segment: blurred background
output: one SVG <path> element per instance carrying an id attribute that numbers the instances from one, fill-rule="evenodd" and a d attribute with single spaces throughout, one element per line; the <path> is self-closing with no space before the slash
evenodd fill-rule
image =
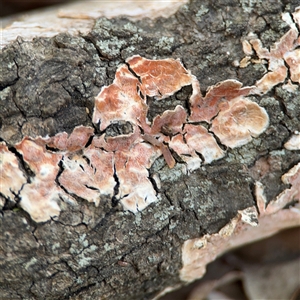
<path id="1" fill-rule="evenodd" d="M 0 17 L 2 18 L 11 15 L 25 12 L 29 10 L 40 8 L 66 2 L 72 2 L 72 0 L 0 0 Z"/>

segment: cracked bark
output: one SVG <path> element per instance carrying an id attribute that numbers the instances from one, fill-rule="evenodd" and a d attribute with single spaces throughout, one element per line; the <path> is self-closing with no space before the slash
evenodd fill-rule
<path id="1" fill-rule="evenodd" d="M 217 232 L 236 215 L 237 211 L 254 205 L 254 182 L 259 179 L 265 186 L 266 197 L 269 202 L 287 187 L 279 180 L 283 174 L 300 161 L 300 151 L 287 151 L 282 147 L 292 132 L 300 129 L 300 90 L 292 94 L 278 86 L 262 97 L 252 96 L 251 100 L 256 101 L 267 110 L 270 117 L 270 126 L 266 132 L 243 147 L 227 151 L 224 158 L 187 175 L 183 174 L 181 163 L 169 170 L 162 158 L 157 159 L 149 171 L 150 177 L 159 173 L 162 187 L 153 186 L 159 193 L 159 201 L 137 214 L 124 211 L 112 196 L 102 199 L 98 208 L 77 196 L 78 206 L 71 206 L 61 202 L 61 213 L 58 219 L 37 225 L 30 219 L 29 215 L 18 207 L 18 196 L 13 200 L 5 199 L 0 193 L 1 213 L 1 267 L 0 278 L 1 294 L 4 299 L 151 299 L 166 287 L 180 285 L 179 272 L 181 268 L 181 248 L 185 240 Z M 263 67 L 252 65 L 244 69 L 233 66 L 244 57 L 240 40 L 252 30 L 257 33 L 266 46 L 272 45 L 289 29 L 279 16 L 283 12 L 293 12 L 298 1 L 287 1 L 258 4 L 249 11 L 243 1 L 213 1 L 192 1 L 168 19 L 130 21 L 125 18 L 98 19 L 90 33 L 74 36 L 63 32 L 51 38 L 39 37 L 32 41 L 24 41 L 20 38 L 2 50 L 2 68 L 0 84 L 0 138 L 7 143 L 14 152 L 13 145 L 27 135 L 32 137 L 51 135 L 64 131 L 70 133 L 77 125 L 94 126 L 91 121 L 95 98 L 102 86 L 111 84 L 119 64 L 124 63 L 127 57 L 137 54 L 149 58 L 180 58 L 184 64 L 200 81 L 202 91 L 222 80 L 232 78 L 240 81 L 245 85 L 253 85 L 263 74 Z M 190 87 L 186 87 L 172 96 L 160 102 L 150 100 L 149 120 L 153 119 L 156 114 L 180 104 L 187 108 L 186 100 L 191 92 Z M 265 159 L 271 166 L 271 171 L 261 176 L 254 166 L 259 159 Z M 118 135 L 131 129 L 125 124 L 108 128 L 111 135 Z M 21 156 L 17 156 L 24 170 L 28 170 Z M 31 175 L 25 172 L 27 181 Z"/>

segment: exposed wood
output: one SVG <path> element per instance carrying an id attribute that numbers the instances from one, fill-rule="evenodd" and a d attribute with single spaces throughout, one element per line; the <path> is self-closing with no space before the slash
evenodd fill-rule
<path id="1" fill-rule="evenodd" d="M 159 0 L 149 1 L 130 0 L 122 1 L 99 1 L 88 0 L 84 1 L 74 1 L 68 4 L 64 4 L 36 10 L 31 12 L 22 13 L 18 15 L 5 18 L 2 20 L 1 39 L 0 49 L 7 45 L 19 36 L 24 40 L 31 40 L 36 37 L 52 37 L 59 33 L 68 33 L 74 35 L 83 34 L 87 34 L 92 28 L 96 19 L 102 17 L 112 18 L 120 16 L 125 16 L 132 20 L 138 20 L 146 17 L 152 19 L 159 17 L 167 17 L 173 15 L 182 3 L 187 3 L 188 0 L 173 0 L 163 1 Z"/>

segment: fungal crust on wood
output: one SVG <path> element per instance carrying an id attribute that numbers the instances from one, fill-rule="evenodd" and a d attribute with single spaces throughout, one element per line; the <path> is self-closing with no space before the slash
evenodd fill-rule
<path id="1" fill-rule="evenodd" d="M 212 133 L 213 132 L 225 146 L 234 148 L 245 144 L 262 133 L 268 125 L 268 115 L 259 105 L 245 98 L 253 87 L 242 87 L 241 83 L 235 80 L 226 80 L 210 88 L 203 99 L 198 80 L 176 59 L 150 60 L 137 55 L 127 59 L 125 64 L 118 67 L 113 84 L 102 88 L 95 100 L 93 122 L 100 128 L 100 135 L 95 134 L 93 128 L 81 126 L 75 128 L 70 135 L 64 132 L 49 137 L 32 139 L 26 138 L 15 147 L 35 175 L 20 191 L 20 206 L 26 210 L 36 222 L 45 221 L 59 214 L 59 202 L 68 196 L 71 200 L 76 196 L 99 205 L 103 197 L 115 197 L 126 209 L 135 213 L 145 208 L 150 204 L 157 201 L 157 193 L 149 177 L 149 170 L 156 158 L 162 155 L 170 168 L 174 167 L 176 160 L 172 153 L 183 163 L 190 172 L 200 167 L 202 163 L 208 164 L 225 156 L 225 151 L 221 149 Z M 162 101 L 187 85 L 191 85 L 193 89 L 189 102 L 191 107 L 188 112 L 181 104 L 156 116 L 151 123 L 147 118 L 148 108 L 147 97 L 154 97 L 155 101 Z M 132 131 L 114 136 L 108 134 L 109 126 L 125 123 L 130 124 Z M 205 121 L 209 128 L 192 123 Z M 7 191 L 1 192 L 7 196 Z"/>
<path id="2" fill-rule="evenodd" d="M 254 206 L 238 212 L 238 215 L 234 218 L 217 233 L 185 241 L 182 247 L 182 262 L 183 266 L 180 272 L 180 279 L 186 282 L 190 282 L 200 278 L 205 274 L 207 265 L 225 252 L 242 245 L 256 241 L 270 236 L 286 228 L 300 226 L 300 208 L 299 204 L 300 196 L 299 192 L 300 168 L 300 164 L 298 164 L 281 177 L 284 183 L 291 184 L 291 188 L 284 191 L 268 204 L 264 195 L 264 186 L 259 182 L 256 183 L 255 194 L 256 194 L 257 208 Z M 293 201 L 299 201 L 296 205 L 286 210 L 286 206 Z"/>

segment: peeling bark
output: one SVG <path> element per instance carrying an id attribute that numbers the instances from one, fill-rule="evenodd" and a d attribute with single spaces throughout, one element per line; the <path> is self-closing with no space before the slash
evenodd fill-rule
<path id="1" fill-rule="evenodd" d="M 44 223 L 35 223 L 20 206 L 21 195 L 15 186 L 0 195 L 1 214 L 0 263 L 0 278 L 1 294 L 4 299 L 132 299 L 151 299 L 168 287 L 178 287 L 184 284 L 179 274 L 183 266 L 182 249 L 185 241 L 200 238 L 206 235 L 216 236 L 220 230 L 238 219 L 238 212 L 256 205 L 255 182 L 259 181 L 264 187 L 264 195 L 266 204 L 285 194 L 294 195 L 286 203 L 287 210 L 279 210 L 279 214 L 290 213 L 293 219 L 299 198 L 288 181 L 281 181 L 281 177 L 300 162 L 300 149 L 286 146 L 300 130 L 300 95 L 297 71 L 290 60 L 294 56 L 288 55 L 292 71 L 292 85 L 288 80 L 271 88 L 267 94 L 249 96 L 249 99 L 265 109 L 270 119 L 270 124 L 264 133 L 239 148 L 228 149 L 218 141 L 220 159 L 185 173 L 185 162 L 173 153 L 177 163 L 171 170 L 161 156 L 147 170 L 151 184 L 159 200 L 135 214 L 124 210 L 116 196 L 125 192 L 124 177 L 121 181 L 116 175 L 122 168 L 116 166 L 110 170 L 115 175 L 112 189 L 97 203 L 85 201 L 83 196 L 66 190 L 76 200 L 71 203 L 60 195 L 60 216 Z M 24 175 L 17 174 L 21 186 L 36 184 L 42 175 L 37 164 L 35 173 L 29 168 L 25 156 L 19 155 L 14 146 L 26 136 L 33 138 L 51 136 L 64 132 L 70 133 L 79 125 L 92 127 L 96 135 L 100 135 L 99 127 L 92 123 L 94 100 L 102 87 L 112 84 L 117 69 L 129 56 L 138 55 L 151 59 L 179 58 L 185 67 L 199 80 L 202 94 L 211 86 L 228 79 L 239 80 L 244 86 L 252 86 L 269 70 L 260 61 L 256 64 L 250 62 L 246 68 L 239 68 L 239 62 L 245 57 L 241 40 L 246 40 L 249 33 L 254 31 L 265 47 L 270 47 L 291 29 L 281 18 L 281 12 L 294 13 L 297 1 L 278 1 L 251 6 L 243 1 L 194 1 L 183 6 L 169 18 L 146 19 L 134 21 L 125 18 L 97 19 L 91 31 L 76 35 L 61 33 L 52 37 L 39 37 L 31 41 L 24 41 L 20 38 L 5 47 L 1 52 L 2 68 L 0 75 L 0 137 L 13 157 L 10 167 L 18 166 Z M 155 117 L 167 110 L 173 110 L 179 105 L 188 111 L 188 100 L 192 95 L 191 87 L 187 86 L 170 96 L 159 101 L 148 98 L 149 109 L 147 117 L 159 126 L 160 119 Z M 60 155 L 53 149 L 59 146 L 62 152 L 73 146 L 71 136 L 61 135 L 60 139 L 52 139 L 51 144 L 38 147 L 53 151 L 53 157 Z M 133 131 L 126 122 L 107 127 L 112 138 Z M 75 149 L 80 155 L 84 146 L 94 148 L 88 134 L 81 147 Z M 90 152 L 86 160 L 77 166 L 85 168 L 91 163 L 94 152 Z M 192 126 L 208 125 L 200 123 L 182 129 L 192 133 Z M 73 156 L 64 162 L 69 165 L 77 159 Z M 87 185 L 88 179 L 80 178 L 79 184 Z M 284 227 L 270 228 L 269 235 Z M 95 199 L 95 190 L 91 188 L 91 199 Z M 56 165 L 59 176 L 63 166 Z M 291 227 L 300 225 L 286 221 Z M 195 143 L 191 135 L 186 140 Z M 139 159 L 132 158 L 132 165 Z"/>

